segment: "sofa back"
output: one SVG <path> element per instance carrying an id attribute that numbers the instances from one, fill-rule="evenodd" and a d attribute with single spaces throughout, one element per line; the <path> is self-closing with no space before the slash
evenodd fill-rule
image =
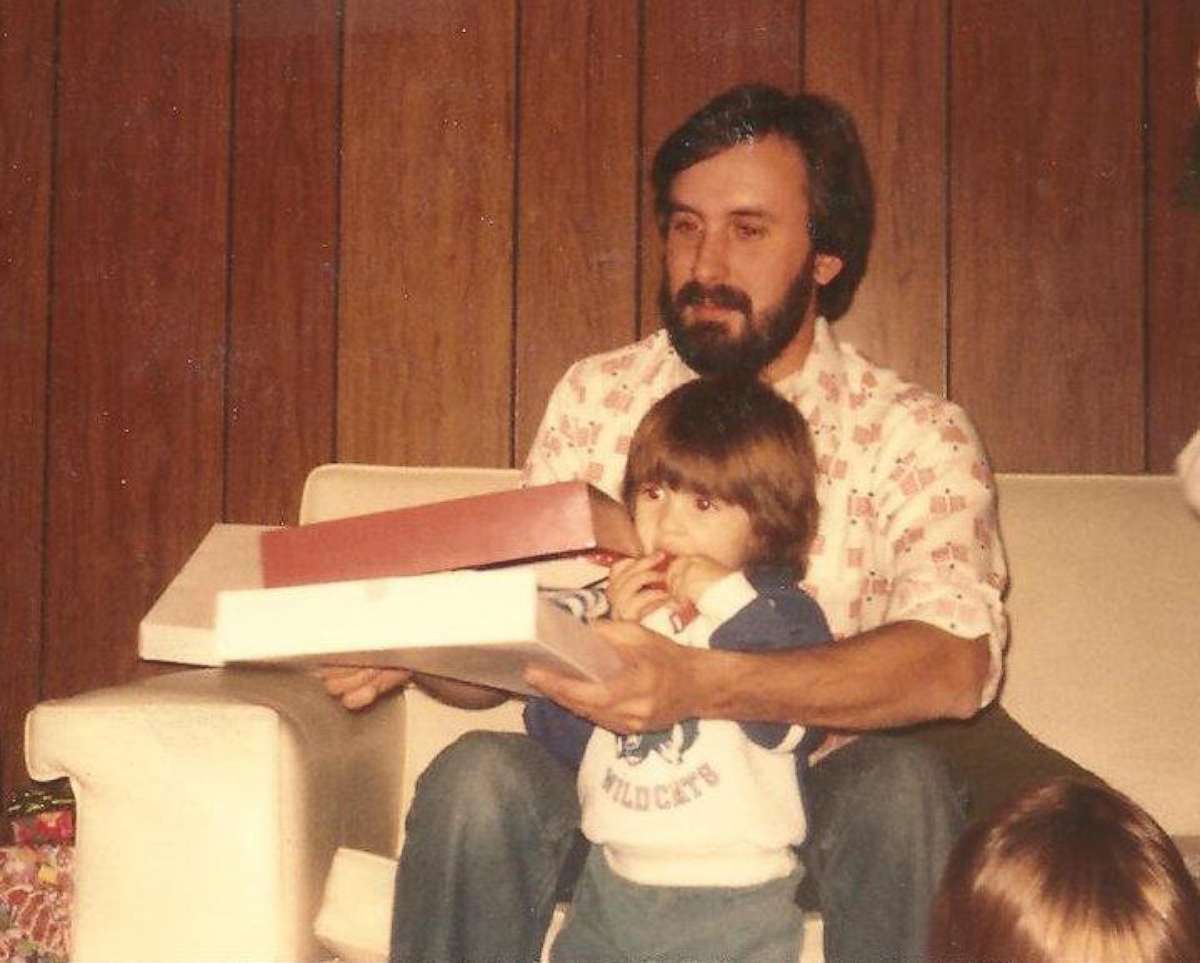
<path id="1" fill-rule="evenodd" d="M 1200 520 L 1186 507 L 1175 479 L 1165 476 L 1000 474 L 997 483 L 1001 532 L 1010 564 L 1009 616 L 1010 638 L 1001 702 L 1027 730 L 1132 796 L 1174 835 L 1200 835 L 1200 570 Z"/>
<path id="2" fill-rule="evenodd" d="M 1002 474 L 997 477 L 1001 529 L 1010 563 L 1010 643 L 1001 702 L 1026 729 L 1137 799 L 1173 834 L 1200 834 L 1200 616 L 1200 521 L 1185 507 L 1174 480 L 1168 477 Z M 435 468 L 329 465 L 314 470 L 305 486 L 300 521 L 305 522 L 516 487 L 520 473 L 511 469 Z M 417 775 L 439 750 L 462 732 L 475 728 L 520 728 L 519 702 L 484 712 L 467 712 L 443 706 L 417 692 L 409 695 L 403 795 L 407 802 Z"/>

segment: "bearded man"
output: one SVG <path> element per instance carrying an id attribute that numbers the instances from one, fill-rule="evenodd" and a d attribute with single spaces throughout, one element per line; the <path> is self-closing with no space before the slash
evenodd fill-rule
<path id="1" fill-rule="evenodd" d="M 524 471 L 530 485 L 582 478 L 615 495 L 620 489 L 628 442 L 643 413 L 669 390 L 696 376 L 754 372 L 797 407 L 810 426 L 819 469 L 820 523 L 803 586 L 821 605 L 838 641 L 824 648 L 748 654 L 679 647 L 634 623 L 611 622 L 604 630 L 624 656 L 625 669 L 603 685 L 530 670 L 528 680 L 558 704 L 614 732 L 650 733 L 696 717 L 792 723 L 832 732 L 814 756 L 808 787 L 808 839 L 802 855 L 824 915 L 827 961 L 913 960 L 923 958 L 928 907 L 946 857 L 964 821 L 962 793 L 935 752 L 893 729 L 931 720 L 970 718 L 993 699 L 1001 675 L 1006 629 L 1001 597 L 1007 574 L 996 531 L 992 479 L 975 431 L 962 409 L 873 364 L 835 338 L 830 324 L 846 311 L 866 268 L 874 201 L 865 160 L 850 116 L 828 99 L 755 85 L 736 88 L 710 102 L 667 138 L 654 159 L 653 185 L 665 252 L 660 303 L 665 327 L 633 345 L 576 362 L 554 390 Z M 524 735 L 474 733 L 447 749 L 423 775 L 412 809 L 397 884 L 393 960 L 536 960 L 580 819 L 572 773 Z M 330 676 L 329 691 L 354 705 L 408 679 L 407 673 Z M 458 687 L 441 691 L 450 700 L 483 704 L 490 696 Z"/>

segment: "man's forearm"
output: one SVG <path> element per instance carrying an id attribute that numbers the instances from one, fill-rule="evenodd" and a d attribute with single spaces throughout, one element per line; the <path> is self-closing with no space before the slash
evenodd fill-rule
<path id="1" fill-rule="evenodd" d="M 690 717 L 791 723 L 831 729 L 864 730 L 890 728 L 938 718 L 967 718 L 975 713 L 991 666 L 986 636 L 968 641 L 924 623 L 903 621 L 821 647 L 754 653 L 716 651 L 682 646 L 633 622 L 598 623 L 596 628 L 617 647 L 623 667 L 603 682 L 575 679 L 544 667 L 530 667 L 525 678 L 532 686 L 571 711 L 617 733 L 654 732 Z"/>
<path id="2" fill-rule="evenodd" d="M 509 698 L 509 693 L 489 687 L 421 673 L 413 675 L 413 681 L 422 689 L 440 701 L 459 708 L 470 709 L 486 709 L 499 705 Z"/>
<path id="3" fill-rule="evenodd" d="M 698 717 L 785 722 L 843 730 L 871 730 L 895 727 L 940 718 L 968 718 L 976 712 L 991 662 L 986 637 L 968 641 L 923 622 L 895 623 L 819 648 L 752 654 L 695 650 L 688 669 L 692 679 L 696 713 Z"/>

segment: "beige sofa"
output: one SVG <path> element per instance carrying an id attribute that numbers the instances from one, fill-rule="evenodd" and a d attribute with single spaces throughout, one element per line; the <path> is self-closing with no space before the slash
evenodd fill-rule
<path id="1" fill-rule="evenodd" d="M 402 842 L 402 817 L 418 773 L 442 746 L 471 727 L 519 727 L 519 704 L 475 713 L 448 708 L 414 692 L 359 714 L 345 713 L 307 677 L 271 670 L 191 670 L 39 705 L 28 716 L 26 754 L 35 780 L 69 775 L 79 803 L 73 957 L 82 960 L 246 960 L 373 959 L 385 954 L 392 856 Z M 1156 477 L 1006 475 L 999 478 L 1001 522 L 1012 569 L 1010 650 L 1002 703 L 1028 730 L 1133 796 L 1177 837 L 1200 837 L 1200 522 L 1184 505 L 1174 479 Z M 343 465 L 316 468 L 305 486 L 302 522 L 515 485 L 516 472 L 484 469 L 408 469 Z M 819 919 L 813 919 L 804 958 L 820 960 Z"/>

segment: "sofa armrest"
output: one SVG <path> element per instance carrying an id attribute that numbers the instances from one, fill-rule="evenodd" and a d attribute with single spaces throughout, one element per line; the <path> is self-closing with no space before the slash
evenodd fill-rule
<path id="1" fill-rule="evenodd" d="M 38 705 L 26 718 L 27 767 L 35 780 L 69 776 L 77 801 L 75 902 L 72 911 L 72 956 L 77 959 L 136 960 L 308 960 L 322 957 L 312 930 L 323 883 L 335 850 L 343 845 L 391 854 L 397 845 L 404 720 L 403 699 L 389 699 L 365 713 L 348 713 L 310 677 L 282 669 L 188 670 Z"/>
<path id="2" fill-rule="evenodd" d="M 339 849 L 325 884 L 323 901 L 316 923 L 316 931 L 325 945 L 347 963 L 380 963 L 388 958 L 396 860 L 380 858 L 378 852 L 361 852 L 350 846 Z M 405 712 L 401 813 L 406 817 L 420 774 L 441 751 L 466 732 L 477 730 L 522 731 L 522 701 L 516 698 L 486 710 L 465 710 L 444 704 L 414 686 L 404 694 Z M 403 824 L 399 841 L 403 844 Z"/>

